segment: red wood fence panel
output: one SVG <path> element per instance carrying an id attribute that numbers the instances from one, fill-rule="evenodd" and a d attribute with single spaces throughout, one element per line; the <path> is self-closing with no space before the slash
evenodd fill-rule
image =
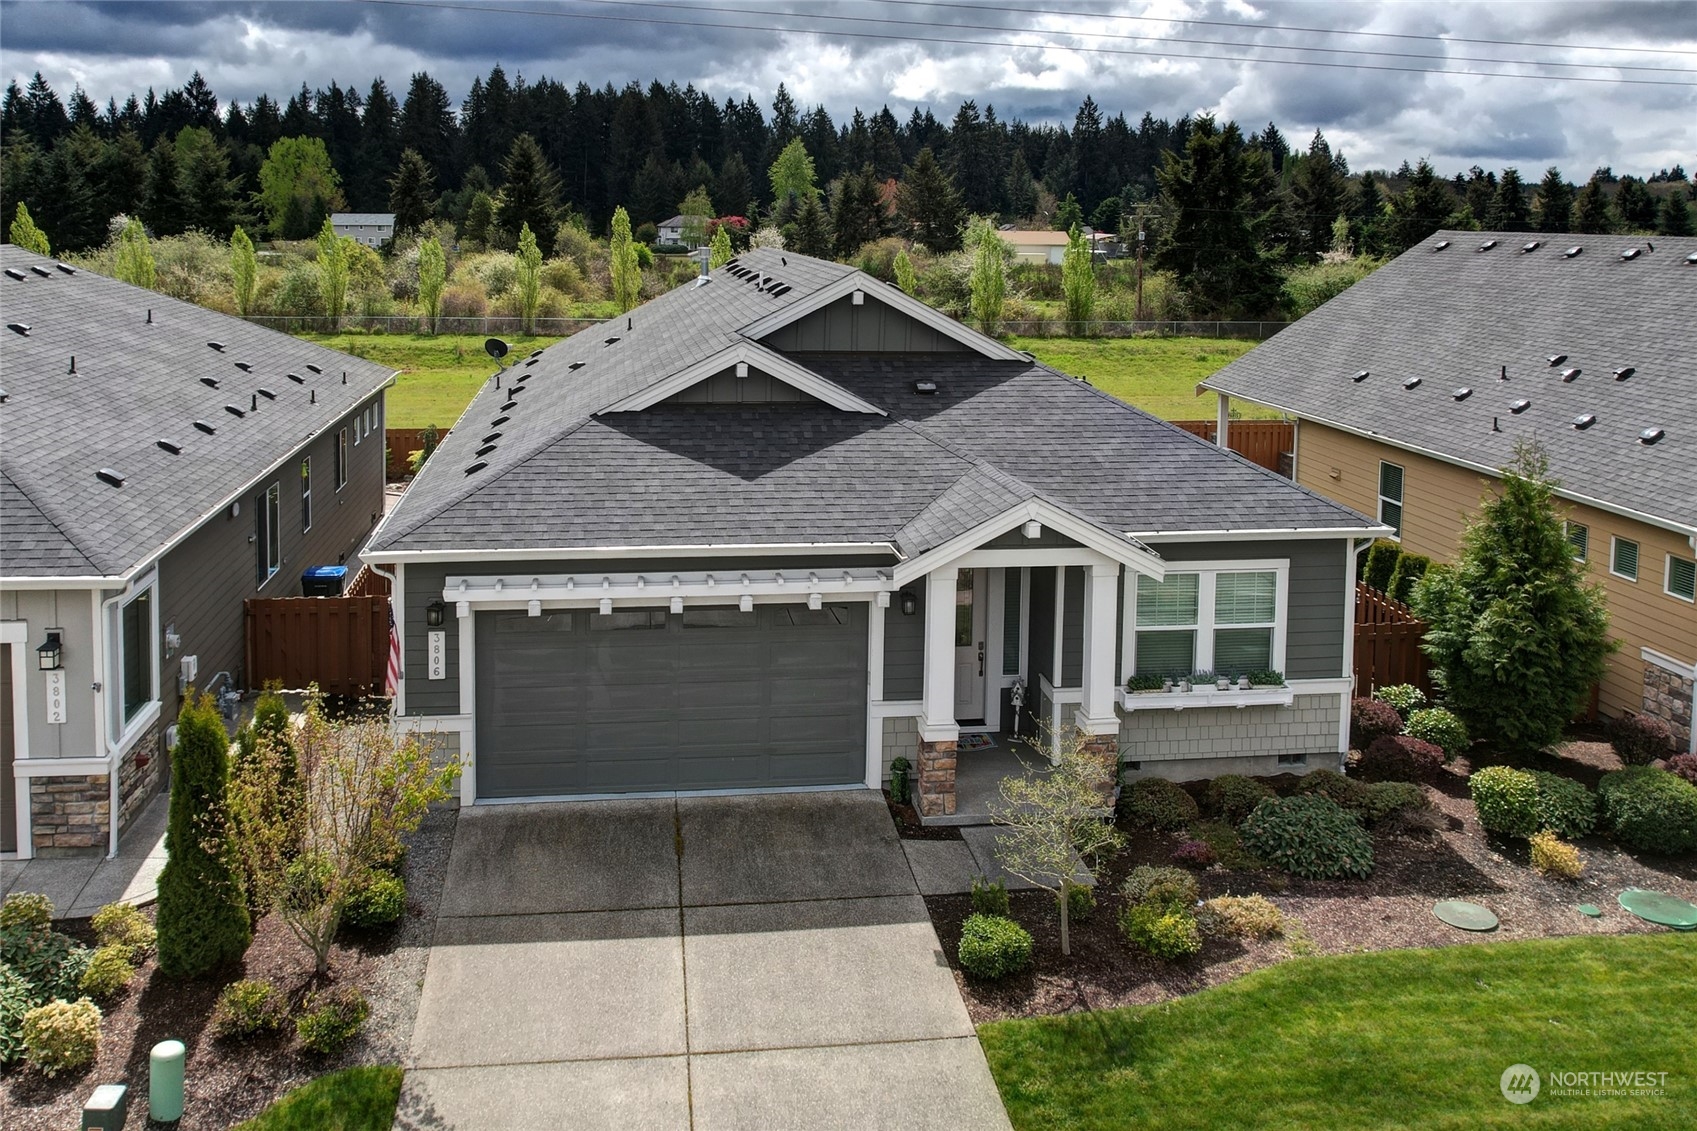
<path id="1" fill-rule="evenodd" d="M 1280 460 L 1281 455 L 1290 451 L 1294 448 L 1295 428 L 1294 422 L 1280 421 L 1231 421 L 1227 433 L 1229 448 L 1253 462 L 1281 474 L 1285 472 Z M 1213 442 L 1217 433 L 1217 422 L 1209 420 L 1171 421 L 1178 427 Z"/>
<path id="2" fill-rule="evenodd" d="M 387 428 L 385 432 L 386 454 L 386 481 L 393 482 L 404 479 L 412 474 L 409 460 L 411 452 L 423 448 L 423 429 L 407 428 Z M 439 430 L 438 442 L 447 436 L 449 429 L 443 428 Z"/>
<path id="3" fill-rule="evenodd" d="M 274 682 L 289 690 L 303 689 L 314 683 L 327 695 L 383 695 L 387 665 L 389 601 L 383 596 L 252 598 L 245 603 L 247 670 L 250 687 L 259 688 Z"/>
<path id="4" fill-rule="evenodd" d="M 1363 584 L 1357 583 L 1354 654 L 1355 695 L 1366 696 L 1379 687 L 1401 684 L 1413 684 L 1430 695 L 1432 691 L 1428 658 L 1419 646 L 1428 627 L 1408 607 Z"/>

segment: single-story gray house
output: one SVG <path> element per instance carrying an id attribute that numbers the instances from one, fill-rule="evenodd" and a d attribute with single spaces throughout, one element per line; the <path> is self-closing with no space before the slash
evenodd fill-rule
<path id="1" fill-rule="evenodd" d="M 1130 773 L 1186 777 L 1335 765 L 1346 749 L 1356 546 L 1386 528 L 969 329 L 851 266 L 758 249 L 636 310 L 532 355 L 490 378 L 361 556 L 393 576 L 405 671 L 393 706 L 401 725 L 442 732 L 464 758 L 463 802 L 668 792 L 877 786 L 898 754 L 917 761 L 923 815 L 949 817 L 961 734 L 1014 730 L 1014 693 L 1023 700 L 1020 727 L 1077 725 L 1097 748 L 1118 750 Z M 1279 669 L 1284 685 L 1249 690 L 1127 693 L 1130 675 Z"/>
<path id="2" fill-rule="evenodd" d="M 245 598 L 300 595 L 303 568 L 348 563 L 349 569 L 383 507 L 383 393 L 394 371 L 7 245 L 0 247 L 0 300 L 6 324 L 0 332 L 0 852 L 18 857 L 115 852 L 124 829 L 166 779 L 167 729 L 192 686 L 220 693 L 243 687 Z"/>

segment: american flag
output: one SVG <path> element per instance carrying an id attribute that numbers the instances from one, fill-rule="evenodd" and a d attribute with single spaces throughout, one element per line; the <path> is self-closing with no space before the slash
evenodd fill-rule
<path id="1" fill-rule="evenodd" d="M 401 647 L 392 602 L 388 610 L 389 646 L 386 679 L 386 695 L 392 699 L 397 693 L 402 673 Z"/>

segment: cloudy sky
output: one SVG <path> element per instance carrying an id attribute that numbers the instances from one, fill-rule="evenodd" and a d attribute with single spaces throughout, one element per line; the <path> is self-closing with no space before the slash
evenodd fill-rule
<path id="1" fill-rule="evenodd" d="M 821 102 L 836 116 L 888 103 L 901 118 L 916 104 L 946 119 L 965 97 L 993 104 L 1002 117 L 1069 122 L 1084 94 L 1131 119 L 1212 111 L 1252 127 L 1273 119 L 1294 143 L 1319 127 L 1357 170 L 1429 155 L 1445 174 L 1475 163 L 1534 172 L 1553 162 L 1577 180 L 1599 164 L 1642 175 L 1677 162 L 1697 169 L 1697 0 L 1654 2 L 1261 2 L 1242 0 L 968 0 L 929 4 L 903 0 L 560 0 L 353 0 L 341 3 L 0 1 L 0 72 L 22 84 L 38 69 L 65 97 L 78 84 L 98 101 L 179 85 L 198 68 L 222 99 L 277 95 L 335 80 L 363 90 L 378 73 L 401 95 L 411 72 L 428 69 L 459 101 L 473 78 L 499 62 L 511 73 L 599 85 L 630 80 L 691 82 L 721 98 L 752 93 L 764 104 L 782 81 L 805 108 Z"/>

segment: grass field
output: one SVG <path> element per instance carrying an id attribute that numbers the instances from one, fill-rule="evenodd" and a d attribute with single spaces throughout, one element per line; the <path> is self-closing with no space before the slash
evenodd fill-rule
<path id="1" fill-rule="evenodd" d="M 1213 397 L 1195 397 L 1195 384 L 1252 347 L 1255 342 L 1207 338 L 1070 339 L 1043 338 L 1011 338 L 1008 344 L 1067 374 L 1087 376 L 1095 386 L 1165 419 L 1213 419 L 1215 412 Z M 389 428 L 450 427 L 493 368 L 480 335 L 343 335 L 302 335 L 310 340 L 400 369 L 401 373 L 386 402 Z M 522 355 L 559 339 L 517 336 L 506 339 L 514 352 Z M 1276 417 L 1277 413 L 1242 404 L 1244 417 Z"/>
<path id="2" fill-rule="evenodd" d="M 1697 1000 L 1696 938 L 1670 933 L 1635 937 L 1583 937 L 1294 959 L 1181 1000 L 1151 1006 L 986 1024 L 979 1034 L 1015 1128 L 1051 1131 L 1201 1128 L 1568 1128 L 1688 1126 L 1697 1097 L 1689 1056 L 1697 1040 L 1697 1013 L 1671 1003 Z M 1665 1072 L 1664 1095 L 1559 1095 L 1548 1072 Z M 1531 1066 L 1542 1078 L 1542 1094 L 1525 1105 L 1507 1103 L 1500 1089 L 1502 1073 L 1516 1063 Z"/>

